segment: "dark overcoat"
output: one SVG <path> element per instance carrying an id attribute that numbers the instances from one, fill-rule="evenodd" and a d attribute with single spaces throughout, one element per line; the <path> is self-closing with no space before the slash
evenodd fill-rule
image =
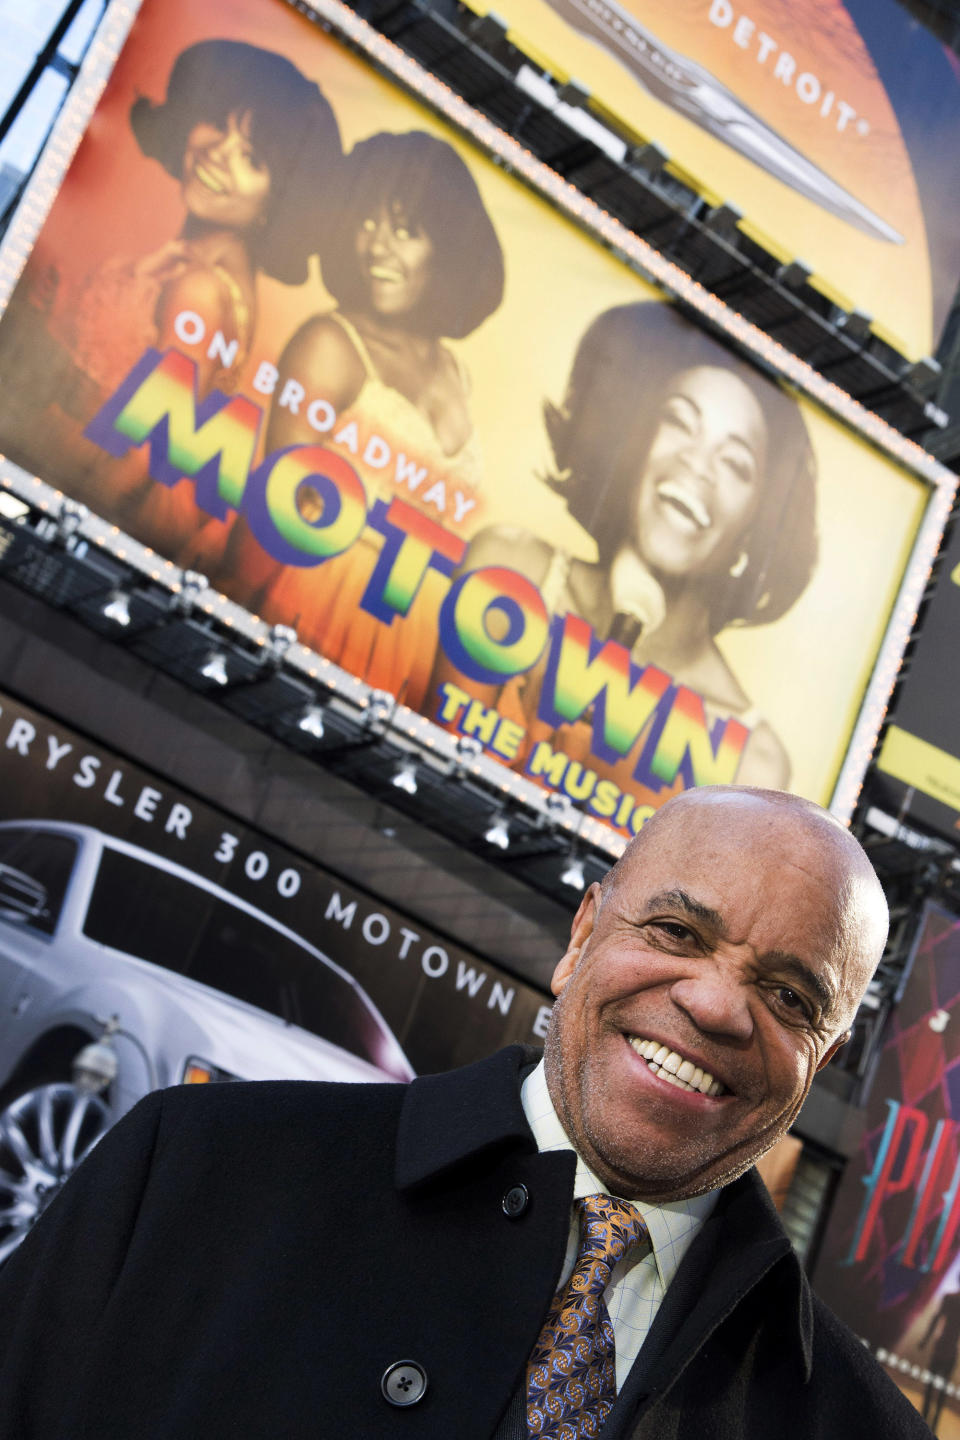
<path id="1" fill-rule="evenodd" d="M 574 1161 L 571 1153 L 538 1154 L 519 1103 L 519 1073 L 531 1054 L 517 1047 L 466 1069 L 400 1086 L 270 1082 L 169 1090 L 149 1096 L 99 1144 L 0 1275 L 0 1437 L 4 1440 L 393 1440 L 490 1440 L 521 1379 L 556 1284 L 568 1235 Z M 645 1440 L 870 1440 L 930 1436 L 916 1414 L 855 1338 L 815 1300 L 758 1180 L 750 1174 L 726 1188 L 684 1261 L 602 1436 Z M 381 1378 L 398 1361 L 415 1361 L 428 1383 L 418 1402 L 397 1408 L 383 1396 Z"/>

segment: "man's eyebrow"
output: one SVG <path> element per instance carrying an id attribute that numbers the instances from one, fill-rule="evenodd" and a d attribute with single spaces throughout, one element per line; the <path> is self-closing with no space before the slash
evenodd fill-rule
<path id="1" fill-rule="evenodd" d="M 789 952 L 771 951 L 760 957 L 765 968 L 776 971 L 805 987 L 815 996 L 825 1017 L 832 1013 L 837 1003 L 836 993 L 823 977 L 799 957 Z M 681 889 L 675 888 L 652 895 L 647 902 L 647 911 L 664 909 L 681 911 L 721 934 L 724 934 L 724 923 L 719 912 L 697 900 Z"/>
<path id="2" fill-rule="evenodd" d="M 675 888 L 654 895 L 648 899 L 646 908 L 650 910 L 667 909 L 674 909 L 683 911 L 692 918 L 720 932 L 724 932 L 724 924 L 719 912 L 697 900 L 681 889 Z"/>
<path id="3" fill-rule="evenodd" d="M 822 977 L 800 958 L 790 953 L 777 951 L 771 951 L 760 957 L 765 967 L 775 970 L 781 974 L 794 979 L 811 990 L 816 997 L 825 1017 L 829 1017 L 838 1001 L 834 990 Z"/>

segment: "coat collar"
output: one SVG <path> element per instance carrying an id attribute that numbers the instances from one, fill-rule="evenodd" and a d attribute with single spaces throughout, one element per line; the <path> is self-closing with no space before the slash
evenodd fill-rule
<path id="1" fill-rule="evenodd" d="M 529 1046 L 513 1045 L 479 1062 L 457 1070 L 414 1080 L 407 1088 L 401 1113 L 397 1139 L 395 1179 L 400 1190 L 418 1186 L 453 1169 L 465 1160 L 509 1145 L 535 1153 L 536 1145 L 524 1115 L 519 1097 L 522 1072 L 537 1062 L 540 1053 Z"/>
<path id="2" fill-rule="evenodd" d="M 749 1257 L 756 1283 L 765 1279 L 778 1293 L 776 1304 L 783 1307 L 782 1314 L 795 1322 L 795 1336 L 801 1353 L 805 1378 L 809 1380 L 812 1369 L 813 1335 L 813 1304 L 811 1290 L 800 1261 L 787 1236 L 769 1193 L 755 1169 L 751 1170 L 721 1192 L 720 1203 L 724 1208 L 725 1231 L 723 1242 L 729 1256 L 738 1250 Z"/>
<path id="3" fill-rule="evenodd" d="M 764 1282 L 776 1289 L 776 1313 L 792 1328 L 807 1379 L 811 1371 L 813 1312 L 809 1285 L 768 1194 L 754 1169 L 722 1190 L 716 1204 L 671 1283 L 640 1360 L 659 1358 L 667 1370 L 680 1365 L 754 1286 Z M 512 1146 L 533 1154 L 537 1148 L 520 1103 L 522 1073 L 538 1061 L 540 1051 L 516 1044 L 466 1068 L 414 1080 L 405 1091 L 397 1139 L 395 1179 L 399 1189 L 408 1190 L 443 1175 L 470 1158 Z"/>
<path id="4" fill-rule="evenodd" d="M 786 1348 L 795 1355 L 805 1381 L 812 1372 L 813 1310 L 810 1287 L 758 1172 L 753 1169 L 721 1190 L 716 1206 L 688 1251 L 666 1295 L 624 1390 L 624 1403 L 631 1403 L 638 1395 L 667 1391 L 692 1357 L 707 1343 L 711 1335 L 748 1295 L 762 1286 L 769 1323 L 783 1329 Z"/>

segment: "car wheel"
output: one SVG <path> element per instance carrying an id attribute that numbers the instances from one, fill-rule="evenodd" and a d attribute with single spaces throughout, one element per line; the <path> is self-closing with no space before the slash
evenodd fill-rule
<path id="1" fill-rule="evenodd" d="M 82 1093 L 69 1083 L 49 1083 L 30 1089 L 8 1103 L 0 1113 L 0 1264 L 17 1247 L 70 1174 L 112 1124 L 107 1106 L 99 1097 Z"/>

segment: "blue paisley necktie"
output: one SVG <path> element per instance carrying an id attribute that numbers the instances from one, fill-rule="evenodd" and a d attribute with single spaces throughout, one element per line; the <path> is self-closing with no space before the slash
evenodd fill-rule
<path id="1" fill-rule="evenodd" d="M 635 1209 L 611 1196 L 599 1193 L 574 1202 L 580 1213 L 580 1244 L 573 1272 L 554 1300 L 528 1363 L 526 1381 L 528 1434 L 546 1440 L 580 1440 L 597 1435 L 616 1398 L 614 1334 L 603 1296 L 614 1267 L 629 1249 L 647 1238 L 647 1228 Z"/>

